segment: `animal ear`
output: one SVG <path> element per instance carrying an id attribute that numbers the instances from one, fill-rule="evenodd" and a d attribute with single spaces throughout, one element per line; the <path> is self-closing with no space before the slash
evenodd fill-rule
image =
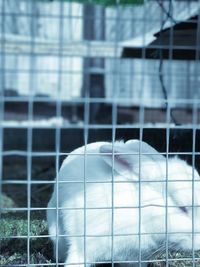
<path id="1" fill-rule="evenodd" d="M 124 144 L 118 143 L 103 145 L 100 148 L 100 152 L 106 154 L 103 157 L 104 161 L 116 171 L 120 174 L 124 176 L 132 176 L 133 174 L 138 177 L 142 178 L 146 180 L 151 179 L 163 179 L 163 171 L 165 171 L 165 158 L 156 150 L 146 143 L 138 140 L 130 140 Z"/>
<path id="2" fill-rule="evenodd" d="M 105 155 L 102 155 L 104 161 L 117 172 L 122 175 L 130 175 L 132 172 L 132 157 L 127 151 L 124 143 L 114 143 L 113 145 L 111 144 L 102 145 L 100 148 L 100 153 L 102 153 Z"/>
<path id="3" fill-rule="evenodd" d="M 146 143 L 146 142 L 135 139 L 131 139 L 133 140 L 128 140 L 125 144 L 128 148 L 136 153 L 146 154 L 145 155 L 145 156 L 152 160 L 157 162 L 160 161 L 166 161 L 166 158 L 155 149 L 153 147 Z"/>

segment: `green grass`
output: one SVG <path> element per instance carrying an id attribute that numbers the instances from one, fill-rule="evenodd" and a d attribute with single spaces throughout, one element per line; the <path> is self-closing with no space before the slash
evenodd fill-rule
<path id="1" fill-rule="evenodd" d="M 15 253 L 10 256 L 8 255 L 0 255 L 0 265 L 11 265 L 15 264 L 16 267 L 16 264 L 27 264 L 27 253 Z M 30 263 L 35 264 L 51 263 L 51 260 L 47 260 L 42 254 L 43 253 L 38 252 L 37 253 L 31 254 L 30 257 Z"/>
<path id="2" fill-rule="evenodd" d="M 27 257 L 28 223 L 27 212 L 8 212 L 10 213 L 1 214 L 0 233 L 1 238 L 0 243 L 0 265 L 17 264 L 27 264 Z M 30 263 L 50 263 L 52 259 L 52 247 L 49 238 L 41 237 L 37 238 L 36 236 L 38 235 L 42 236 L 47 234 L 47 225 L 46 220 L 41 217 L 37 213 L 37 217 L 36 215 L 31 216 L 30 231 L 30 236 L 33 236 L 29 239 L 30 251 Z"/>
<path id="3" fill-rule="evenodd" d="M 28 223 L 27 218 L 24 217 L 28 216 L 24 213 L 20 213 L 15 212 L 11 213 L 2 214 L 0 229 L 1 238 L 7 238 L 13 236 L 13 237 L 26 236 L 28 235 Z M 30 225 L 30 234 L 31 236 L 35 236 L 46 231 L 47 229 L 47 224 L 45 220 L 44 219 L 36 218 L 32 218 Z"/>
<path id="4" fill-rule="evenodd" d="M 169 251 L 168 256 L 169 262 L 168 260 L 169 266 L 170 267 L 191 267 L 192 265 L 192 253 L 190 252 L 175 252 Z M 150 267 L 165 267 L 166 265 L 165 259 L 167 258 L 165 252 L 164 254 L 157 256 L 159 255 L 155 255 L 155 259 L 153 260 L 158 260 L 158 262 L 150 265 L 152 266 Z M 196 261 L 196 267 L 200 267 L 200 261 Z M 195 256 L 197 257 L 195 258 L 199 258 L 200 254 L 200 252 L 197 252 Z"/>
<path id="5" fill-rule="evenodd" d="M 27 264 L 27 243 L 28 237 L 33 236 L 29 239 L 30 251 L 30 263 L 35 264 L 46 264 L 54 262 L 53 258 L 52 245 L 50 239 L 42 236 L 47 234 L 47 224 L 44 213 L 31 214 L 30 227 L 30 235 L 28 235 L 28 227 L 27 212 L 10 212 L 1 215 L 0 232 L 1 239 L 0 252 L 0 265 L 6 265 Z M 173 252 L 169 251 L 168 259 L 175 259 L 169 262 L 169 267 L 191 267 L 192 265 L 191 256 L 192 258 L 192 252 Z M 166 265 L 165 261 L 166 255 L 164 253 L 155 255 L 154 259 L 160 261 L 160 262 L 149 265 L 152 267 L 165 267 Z M 196 257 L 200 257 L 200 251 L 194 254 Z M 196 262 L 196 267 L 200 267 L 200 261 Z M 180 260 L 183 258 L 189 259 L 187 260 Z M 42 237 L 37 237 L 38 234 Z"/>

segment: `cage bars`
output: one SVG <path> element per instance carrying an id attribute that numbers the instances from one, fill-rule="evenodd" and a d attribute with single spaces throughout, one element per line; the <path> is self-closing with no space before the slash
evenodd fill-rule
<path id="1" fill-rule="evenodd" d="M 31 221 L 31 191 L 32 169 L 32 138 L 33 134 L 32 131 L 32 127 L 27 128 L 27 234 L 28 232 L 27 241 L 27 266 L 30 266 L 31 260 L 31 245 L 30 247 L 31 240 L 30 236 L 31 226 L 30 227 Z M 28 120 L 30 123 L 33 119 L 33 96 L 34 88 L 33 86 L 34 82 L 34 78 L 32 70 L 33 69 L 35 68 L 34 48 L 35 44 L 34 45 L 35 31 L 35 26 L 34 28 L 35 19 L 34 17 L 30 17 L 30 30 L 31 34 L 30 45 L 30 58 L 29 56 L 30 63 L 30 67 L 29 72 L 30 70 L 29 79 L 29 89 L 28 110 Z M 35 8 L 34 1 L 32 0 L 29 2 L 29 6 L 33 12 L 35 12 Z"/>
<path id="2" fill-rule="evenodd" d="M 3 90 L 5 82 L 4 79 L 5 61 L 5 51 L 4 44 L 2 41 L 1 44 L 0 48 L 1 48 L 0 52 L 1 56 L 0 63 L 0 67 L 2 71 L 2 73 L 0 76 L 0 99 L 2 99 L 2 101 L 0 103 L 0 121 L 3 121 L 4 119 L 4 95 Z M 4 134 L 3 129 L 4 128 L 0 127 L 0 195 L 2 195 L 2 191 L 3 169 L 3 146 Z M 1 34 L 3 40 L 5 33 L 4 16 L 5 4 L 4 0 L 2 1 L 1 16 Z M 0 216 L 1 218 L 1 214 L 0 212 Z"/>
<path id="3" fill-rule="evenodd" d="M 88 100 L 90 99 L 90 93 L 91 87 L 90 89 L 91 81 L 91 74 L 90 76 L 89 74 L 85 76 L 85 81 L 84 79 L 83 85 L 84 115 L 83 139 L 84 141 L 84 175 L 83 179 L 84 199 L 84 204 L 83 223 L 84 227 L 83 238 L 84 249 L 83 253 L 84 267 L 86 267 L 88 263 L 87 256 L 87 237 L 88 239 L 87 232 L 87 146 L 89 139 L 89 127 L 88 127 L 90 123 L 90 104 Z M 86 8 L 84 8 L 84 22 L 83 29 L 84 39 L 88 39 L 87 38 L 91 39 L 91 36 L 88 36 L 87 27 L 88 23 L 87 22 L 87 13 L 89 11 L 86 6 Z M 91 49 L 90 44 L 89 42 L 88 53 L 87 58 L 85 58 L 83 63 L 90 72 L 90 64 L 88 64 L 90 61 L 91 53 Z M 94 24 L 94 21 L 91 22 Z"/>
<path id="4" fill-rule="evenodd" d="M 143 137 L 144 121 L 144 102 L 143 104 L 144 96 L 144 75 L 143 78 L 141 80 L 141 88 L 140 97 L 141 101 L 139 109 L 139 126 L 140 124 L 139 131 L 139 142 L 140 140 L 139 147 L 139 153 L 138 157 L 139 161 L 139 169 L 138 192 L 139 190 L 138 199 L 139 206 L 138 213 L 139 218 L 138 227 L 138 246 L 139 250 L 138 259 L 139 267 L 142 267 L 143 258 L 142 253 L 141 242 L 142 244 L 142 233 L 141 229 L 142 223 L 142 198 L 142 184 L 141 179 L 142 181 L 141 170 L 141 166 L 142 146 Z M 147 12 L 146 8 L 144 8 L 142 16 L 144 23 L 142 29 L 144 33 L 146 30 L 146 12 Z M 144 59 L 146 54 L 146 50 L 144 46 L 142 49 L 142 64 L 144 67 Z M 142 38 L 143 43 L 145 43 L 145 35 L 143 35 Z M 144 3 L 148 2 L 145 0 Z"/>
<path id="5" fill-rule="evenodd" d="M 197 103 L 195 101 L 193 104 L 192 115 L 193 113 L 192 120 L 193 118 L 192 141 L 192 193 L 191 191 L 192 195 L 192 261 L 193 267 L 197 266 L 196 265 L 195 250 L 195 243 L 194 236 L 196 233 L 195 217 L 196 213 L 195 206 L 196 205 L 194 193 L 195 185 L 194 172 L 195 168 L 196 154 L 195 156 L 196 148 L 196 134 L 198 121 L 198 117 L 197 112 L 199 105 L 195 104 Z M 196 56 L 195 60 L 198 62 L 199 62 L 200 58 L 200 56 L 198 52 L 198 49 L 200 49 L 200 11 L 199 9 L 199 13 L 197 25 L 197 29 Z M 197 71 L 198 74 L 199 66 L 197 62 L 197 67 L 196 71 Z M 198 85 L 198 78 L 197 79 L 196 81 L 197 87 Z M 196 95 L 194 95 L 194 100 L 196 97 Z M 200 1 L 198 0 L 199 5 L 200 3 Z M 197 77 L 199 77 L 197 73 Z"/>
<path id="6" fill-rule="evenodd" d="M 169 207 L 168 200 L 169 193 L 168 190 L 169 176 L 168 167 L 169 157 L 170 127 L 170 122 L 173 121 L 176 126 L 176 121 L 172 113 L 170 99 L 169 101 L 168 94 L 168 89 L 165 87 L 163 78 L 164 77 L 160 76 L 160 80 L 163 91 L 164 97 L 166 101 L 166 170 L 165 191 L 165 206 L 166 204 L 165 211 L 165 240 L 166 240 L 165 244 L 166 262 L 166 266 L 168 267 L 169 265 L 169 233 L 168 226 L 169 222 L 168 217 L 168 205 Z M 162 27 L 161 25 L 162 31 L 164 26 L 168 19 L 171 20 L 172 25 L 174 21 L 173 16 L 173 11 L 172 0 L 170 0 L 168 5 L 168 9 L 166 12 L 166 19 L 162 18 Z M 170 34 L 169 55 L 169 61 L 172 62 L 173 58 L 173 27 L 171 27 L 170 30 Z M 162 52 L 161 50 L 160 67 L 161 72 L 162 70 L 163 59 L 162 56 Z M 170 79 L 169 84 L 172 85 L 172 80 L 169 78 Z M 171 68 L 168 72 L 172 73 Z"/>
<path id="7" fill-rule="evenodd" d="M 62 66 L 63 62 L 62 57 L 63 59 L 63 49 L 64 41 L 63 36 L 64 26 L 64 22 L 63 11 L 64 13 L 63 1 L 60 1 L 59 6 L 59 11 L 60 15 L 59 22 L 59 46 L 58 77 L 58 86 L 57 90 L 56 109 L 56 117 L 59 118 L 62 116 L 61 93 L 60 95 L 61 90 L 62 70 Z M 55 141 L 56 145 L 56 158 L 55 156 L 56 164 L 56 185 L 55 183 L 56 189 L 56 239 L 55 252 L 54 250 L 55 256 L 55 262 L 57 266 L 59 263 L 59 247 L 60 249 L 59 242 L 60 234 L 58 230 L 59 216 L 60 197 L 59 196 L 59 185 L 58 181 L 60 164 L 60 150 L 61 134 L 61 130 L 59 126 L 57 126 L 56 129 Z"/>
<path id="8" fill-rule="evenodd" d="M 144 121 L 144 106 L 142 102 L 140 104 L 139 123 L 134 125 L 119 125 L 117 121 L 117 112 L 119 100 L 118 92 L 115 90 L 113 99 L 108 99 L 112 104 L 112 123 L 108 125 L 94 123 L 90 123 L 90 107 L 91 103 L 101 103 L 103 98 L 90 98 L 88 92 L 89 88 L 87 88 L 85 96 L 76 100 L 84 104 L 84 124 L 80 126 L 68 125 L 62 126 L 58 125 L 54 125 L 56 133 L 55 139 L 56 143 L 55 152 L 46 152 L 42 151 L 36 152 L 32 151 L 33 126 L 31 123 L 27 126 L 27 150 L 23 151 L 13 150 L 5 151 L 1 144 L 0 152 L 1 160 L 3 156 L 8 156 L 15 155 L 27 157 L 27 171 L 28 173 L 27 180 L 5 180 L 0 184 L 10 184 L 15 183 L 27 185 L 27 208 L 6 208 L 2 210 L 9 211 L 27 211 L 28 230 L 27 241 L 27 262 L 28 266 L 32 266 L 30 250 L 30 240 L 35 237 L 30 233 L 31 213 L 33 211 L 45 210 L 49 209 L 40 207 L 36 208 L 31 206 L 31 186 L 34 184 L 46 184 L 44 183 L 54 184 L 56 188 L 56 212 L 57 216 L 56 251 L 56 262 L 48 265 L 50 266 L 56 263 L 59 267 L 58 250 L 59 250 L 58 237 L 66 237 L 58 232 L 58 223 L 59 211 L 66 209 L 59 206 L 59 193 L 58 189 L 60 184 L 73 182 L 80 183 L 83 181 L 58 181 L 58 177 L 60 156 L 69 155 L 69 153 L 64 153 L 60 152 L 61 134 L 61 127 L 70 128 L 79 128 L 83 129 L 83 136 L 85 148 L 84 152 L 84 233 L 80 236 L 84 241 L 84 265 L 89 264 L 87 257 L 87 238 L 91 236 L 87 234 L 87 210 L 92 208 L 87 207 L 86 199 L 87 195 L 87 184 L 92 183 L 87 180 L 87 158 L 89 154 L 87 151 L 87 145 L 90 139 L 90 129 L 105 129 L 110 128 L 112 132 L 112 143 L 113 147 L 112 160 L 112 182 L 111 180 L 112 205 L 110 209 L 112 215 L 111 226 L 111 235 L 107 235 L 111 238 L 111 259 L 112 267 L 114 267 L 115 261 L 114 253 L 115 249 L 115 237 L 120 235 L 114 234 L 114 211 L 119 208 L 114 206 L 114 193 L 116 181 L 114 179 L 114 166 L 115 162 L 114 143 L 116 139 L 116 131 L 119 129 L 132 129 L 139 128 L 139 140 L 143 141 L 143 130 L 149 127 Z M 179 152 L 180 155 L 192 155 L 193 176 L 192 186 L 193 201 L 192 199 L 193 220 L 192 237 L 193 235 L 192 256 L 192 266 L 195 266 L 195 260 L 198 259 L 195 255 L 194 246 L 194 236 L 195 232 L 194 223 L 195 212 L 194 207 L 194 190 L 195 184 L 194 175 L 195 157 L 200 155 L 200 152 L 195 152 L 196 140 L 196 132 L 200 127 L 198 124 L 198 108 L 200 101 L 199 99 L 167 99 L 162 102 L 167 104 L 165 129 L 166 131 L 166 151 L 160 154 L 166 155 L 166 179 L 165 183 L 166 189 L 166 205 L 162 207 L 166 210 L 165 224 L 166 232 L 166 259 L 159 259 L 160 262 L 166 261 L 166 267 L 175 259 L 169 259 L 168 242 L 169 235 L 168 230 L 168 210 L 171 206 L 168 203 L 168 185 L 171 181 L 168 180 L 168 162 L 169 156 L 178 153 L 169 151 L 170 139 L 170 133 L 171 129 L 192 129 L 193 134 L 192 151 L 188 152 Z M 38 156 L 43 157 L 54 156 L 56 163 L 56 181 L 41 180 L 35 181 L 32 173 L 32 158 Z M 174 102 L 183 103 L 190 103 L 193 107 L 192 116 L 193 120 L 191 125 L 171 125 L 171 106 Z M 60 95 L 61 87 L 61 78 L 65 70 L 62 69 L 63 48 L 64 44 L 63 33 L 63 3 L 60 2 L 60 11 L 59 21 L 60 25 L 59 42 L 59 48 L 58 85 L 56 103 L 56 117 L 60 118 L 62 114 L 62 100 Z M 26 97 L 28 101 L 28 121 L 33 122 L 33 101 L 41 101 L 41 98 L 33 98 L 34 87 L 32 82 L 36 71 L 34 62 L 35 42 L 35 30 L 31 36 L 30 70 L 29 68 L 30 76 L 29 84 L 30 96 Z M 141 231 L 141 222 L 142 218 L 141 211 L 145 206 L 141 204 L 141 193 L 143 182 L 148 182 L 139 180 L 139 205 L 137 206 L 139 213 L 139 227 L 138 231 L 139 249 L 138 262 L 140 267 L 144 261 L 141 249 L 141 241 L 143 234 Z M 9 100 L 14 101 L 23 101 L 24 97 L 5 97 L 2 95 L 1 103 L 3 108 L 0 116 L 4 116 L 4 103 Z M 5 71 L 4 58 L 6 54 L 4 50 L 4 44 L 2 41 L 1 46 L 2 61 L 1 62 L 1 70 Z M 173 60 L 172 52 L 173 50 L 173 30 L 171 30 L 170 54 L 169 61 Z M 114 54 L 117 58 L 117 53 L 119 45 L 119 38 L 121 29 L 119 29 L 115 44 L 115 50 Z M 118 4 L 117 20 L 120 26 L 121 17 Z M 10 126 L 1 125 L 0 130 L 0 137 L 3 136 L 3 129 Z M 139 156 L 139 164 L 141 168 L 141 143 L 140 141 Z M 121 71 L 120 64 L 116 64 L 119 66 L 115 74 L 117 76 Z M 49 237 L 49 235 L 37 235 L 38 238 Z M 89 44 L 88 57 L 91 57 L 91 48 Z M 44 101 L 50 102 L 55 101 L 44 97 Z M 144 60 L 146 51 L 144 47 L 142 59 Z M 4 86 L 3 75 L 2 77 L 2 93 Z M 106 181 L 95 181 L 95 183 L 106 183 Z M 88 76 L 87 86 L 90 84 L 90 77 Z M 113 80 L 113 86 L 115 89 L 116 80 Z M 32 0 L 31 5 L 34 9 L 34 1 Z M 144 85 L 144 79 L 142 79 L 140 84 Z M 143 99 L 143 89 L 141 92 L 141 99 Z M 120 59 L 116 58 L 116 62 L 120 63 Z M 133 100 L 122 99 L 122 101 L 131 101 Z M 2 23 L 2 36 L 4 32 Z M 22 238 L 27 236 L 20 236 L 16 238 Z M 145 22 L 145 10 L 143 18 Z M 17 124 L 16 129 L 21 127 Z M 148 181 L 149 182 L 161 182 L 159 181 Z M 34 14 L 31 20 L 35 18 Z M 104 99 L 103 102 L 109 101 Z M 117 181 L 117 183 L 122 182 L 124 181 Z M 131 263 L 133 261 L 125 261 Z M 13 236 L 8 238 L 15 238 Z M 71 13 L 69 16 L 73 16 Z M 199 60 L 197 55 L 197 61 Z M 155 128 L 159 128 L 157 125 Z"/>

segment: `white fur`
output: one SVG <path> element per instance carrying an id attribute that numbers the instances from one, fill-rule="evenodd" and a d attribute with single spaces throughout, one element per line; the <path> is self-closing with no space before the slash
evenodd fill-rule
<path id="1" fill-rule="evenodd" d="M 168 241 L 169 247 L 173 246 L 177 249 L 192 250 L 192 214 L 194 219 L 194 231 L 200 232 L 200 208 L 195 206 L 200 204 L 200 179 L 196 171 L 184 161 L 177 158 L 170 158 L 166 165 L 166 158 L 146 143 L 135 140 L 130 140 L 126 143 L 120 142 L 112 143 L 100 142 L 89 144 L 75 150 L 66 158 L 61 167 L 58 178 L 59 182 L 55 185 L 54 192 L 48 206 L 47 216 L 49 229 L 49 233 L 52 237 L 56 252 L 56 234 L 67 236 L 58 238 L 58 252 L 59 260 L 65 262 L 66 266 L 73 263 L 81 266 L 86 258 L 87 263 L 102 261 L 111 261 L 111 257 L 115 261 L 138 261 L 140 247 L 142 260 L 148 260 L 154 251 L 165 245 L 166 239 L 166 225 L 167 223 Z M 194 238 L 194 250 L 200 249 L 200 237 L 195 233 Z M 195 205 L 193 215 L 191 206 L 187 208 L 187 213 L 179 208 L 190 206 Z M 199 181 L 192 183 L 193 178 Z M 166 195 L 166 185 L 169 190 Z M 56 217 L 58 217 L 58 222 L 56 227 Z M 56 205 L 60 208 L 57 212 Z M 140 266 L 138 263 L 133 266 Z M 84 204 L 86 209 L 84 214 Z M 55 196 L 58 191 L 58 197 Z"/>

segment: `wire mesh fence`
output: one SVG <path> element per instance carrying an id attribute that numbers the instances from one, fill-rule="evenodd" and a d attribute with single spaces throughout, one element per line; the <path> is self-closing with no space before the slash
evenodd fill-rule
<path id="1" fill-rule="evenodd" d="M 133 1 L 127 4 L 123 1 L 75 1 L 49 1 L 1 0 L 0 31 L 0 85 L 1 89 L 0 108 L 0 172 L 1 176 L 0 191 L 0 236 L 1 240 L 0 266 L 83 266 L 109 264 L 113 266 L 124 264 L 141 267 L 172 266 L 200 266 L 200 215 L 199 211 L 200 129 L 200 30 L 199 1 L 163 1 L 155 0 Z"/>

